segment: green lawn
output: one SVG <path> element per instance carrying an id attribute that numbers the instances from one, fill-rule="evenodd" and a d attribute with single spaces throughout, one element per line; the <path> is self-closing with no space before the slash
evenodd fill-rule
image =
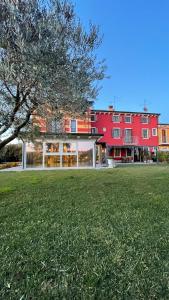
<path id="1" fill-rule="evenodd" d="M 33 299 L 128 299 L 132 300 L 141 299 L 169 299 L 169 167 L 151 166 L 149 167 L 120 168 L 109 170 L 51 171 L 23 172 L 19 173 L 9 172 L 0 173 L 0 299 Z"/>

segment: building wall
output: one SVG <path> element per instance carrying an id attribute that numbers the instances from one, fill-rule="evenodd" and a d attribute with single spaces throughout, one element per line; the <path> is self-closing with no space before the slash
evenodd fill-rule
<path id="1" fill-rule="evenodd" d="M 95 121 L 91 122 L 92 124 L 91 126 L 96 128 L 98 133 L 100 134 L 104 134 L 104 138 L 103 136 L 99 141 L 100 142 L 105 143 L 109 145 L 122 146 L 126 145 L 125 141 L 124 140 L 124 130 L 127 129 L 132 129 L 132 136 L 134 137 L 133 142 L 133 144 L 140 146 L 154 147 L 158 146 L 158 135 L 153 137 L 152 132 L 152 128 L 156 128 L 158 132 L 158 115 L 149 114 L 149 123 L 147 124 L 142 124 L 141 121 L 141 115 L 145 115 L 143 114 L 137 114 L 131 113 L 125 115 L 131 115 L 132 119 L 132 123 L 126 123 L 124 122 L 124 118 L 125 114 L 124 113 L 120 113 L 120 123 L 114 123 L 112 120 L 113 114 L 116 114 L 116 112 L 112 112 L 108 111 L 107 112 L 101 111 L 95 111 L 96 119 Z M 112 129 L 115 128 L 120 128 L 121 133 L 120 138 L 113 138 L 112 135 Z M 149 131 L 149 138 L 145 140 L 142 136 L 142 129 L 148 129 Z"/>
<path id="2" fill-rule="evenodd" d="M 132 113 L 128 113 L 118 112 L 120 116 L 120 122 L 116 123 L 112 121 L 112 117 L 118 113 L 114 111 L 98 111 L 92 110 L 94 111 L 89 111 L 85 114 L 83 118 L 76 118 L 76 133 L 81 133 L 79 134 L 87 133 L 91 133 L 92 128 L 96 128 L 96 133 L 105 135 L 99 140 L 99 142 L 114 146 L 126 146 L 133 145 L 143 147 L 157 147 L 159 143 L 161 131 L 160 126 L 158 130 L 158 115 L 156 114 Z M 39 127 L 41 132 L 47 132 L 47 120 L 39 117 L 36 117 L 36 123 Z M 68 116 L 65 118 L 63 123 L 64 125 L 63 131 L 67 133 L 71 133 L 71 119 L 75 119 Z M 127 143 L 124 138 L 124 133 L 125 129 L 132 129 L 132 135 L 133 139 L 131 143 Z M 120 128 L 120 138 L 113 138 L 112 133 L 113 128 Z M 148 124 L 141 123 L 141 116 L 143 116 L 148 114 L 149 120 Z M 142 129 L 148 129 L 149 133 L 149 138 L 142 138 Z M 126 115 L 131 116 L 132 122 L 130 123 L 125 123 L 125 119 L 124 119 Z M 155 136 L 153 136 L 152 131 L 155 128 L 158 134 Z M 167 132 L 168 136 L 168 143 L 169 141 L 169 124 L 168 126 Z M 96 119 L 94 122 L 92 117 L 90 117 L 94 115 Z"/>
<path id="3" fill-rule="evenodd" d="M 84 133 L 91 133 L 91 125 L 90 114 L 85 113 L 87 114 L 82 118 L 81 119 L 79 118 L 76 119 L 76 123 L 77 131 L 75 132 L 83 134 Z M 71 118 L 69 117 L 65 119 L 65 132 L 70 133 L 71 133 L 71 120 L 74 120 L 74 118 Z"/>
<path id="4" fill-rule="evenodd" d="M 161 151 L 169 151 L 169 124 L 159 124 L 158 129 L 158 133 L 159 149 Z M 164 135 L 165 132 L 165 137 Z"/>
<path id="5" fill-rule="evenodd" d="M 63 132 L 70 133 L 71 133 L 71 120 L 76 120 L 76 133 L 81 133 L 79 134 L 87 133 L 91 133 L 91 123 L 90 112 L 86 112 L 84 116 L 80 118 L 70 117 L 68 116 L 64 117 L 63 126 Z M 48 132 L 47 123 L 47 117 L 46 119 L 41 117 L 36 116 L 33 121 L 34 125 L 36 125 L 38 126 L 41 133 L 45 133 Z"/>

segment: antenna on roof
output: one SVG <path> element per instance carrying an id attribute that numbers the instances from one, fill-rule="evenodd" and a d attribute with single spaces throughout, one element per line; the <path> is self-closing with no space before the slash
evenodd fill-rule
<path id="1" fill-rule="evenodd" d="M 116 109 L 117 103 L 119 99 L 119 97 L 117 96 L 113 96 L 113 106 L 116 111 Z"/>
<path id="2" fill-rule="evenodd" d="M 148 112 L 147 103 L 146 99 L 145 101 L 144 99 L 144 105 L 143 109 L 145 113 Z"/>

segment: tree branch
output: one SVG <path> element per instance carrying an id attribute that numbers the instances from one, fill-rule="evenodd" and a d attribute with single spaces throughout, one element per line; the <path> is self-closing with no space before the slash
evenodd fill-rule
<path id="1" fill-rule="evenodd" d="M 13 133 L 7 138 L 0 142 L 0 150 L 6 145 L 13 140 L 18 137 L 18 135 L 20 132 L 22 128 L 23 128 L 27 125 L 29 121 L 31 116 L 31 112 L 28 112 L 24 121 L 16 128 L 15 129 Z"/>
<path id="2" fill-rule="evenodd" d="M 9 93 L 13 98 L 16 98 L 16 96 L 12 93 L 7 84 L 5 80 L 4 82 L 4 85 L 7 90 Z"/>

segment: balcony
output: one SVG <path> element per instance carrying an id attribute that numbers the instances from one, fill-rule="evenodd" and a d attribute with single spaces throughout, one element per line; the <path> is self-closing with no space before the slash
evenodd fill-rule
<path id="1" fill-rule="evenodd" d="M 138 143 L 138 137 L 136 136 L 127 136 L 123 137 L 123 144 L 126 145 L 137 145 Z"/>

